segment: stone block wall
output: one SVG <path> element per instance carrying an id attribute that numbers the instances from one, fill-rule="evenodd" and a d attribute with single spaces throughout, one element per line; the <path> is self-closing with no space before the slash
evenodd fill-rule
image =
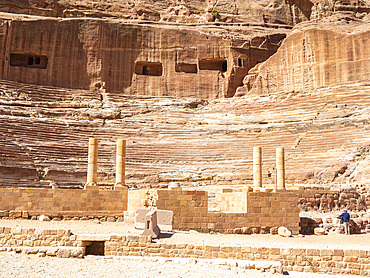
<path id="1" fill-rule="evenodd" d="M 142 190 L 129 190 L 128 193 L 128 205 L 127 210 L 130 211 L 134 212 L 138 209 L 136 208 L 141 208 L 145 207 L 145 203 L 144 202 L 146 198 L 146 191 L 148 190 L 144 190 L 140 189 Z"/>
<path id="2" fill-rule="evenodd" d="M 39 189 L 9 188 L 0 188 L 0 210 L 9 211 L 27 211 L 29 216 L 45 214 L 52 216 L 79 216 L 83 215 L 88 216 L 123 216 L 123 211 L 127 210 L 128 190 L 109 190 L 89 189 L 85 190 L 77 189 Z"/>
<path id="3" fill-rule="evenodd" d="M 280 261 L 284 270 L 289 271 L 310 272 L 369 276 L 370 272 L 370 250 L 320 249 L 267 247 L 256 247 L 246 246 L 240 247 L 212 245 L 202 245 L 182 243 L 153 243 L 151 236 L 121 235 L 106 235 L 103 239 L 99 237 L 104 243 L 104 255 L 119 256 L 150 256 L 211 259 L 219 258 L 258 261 Z M 44 230 L 0 227 L 0 251 L 9 251 L 20 253 L 54 256 L 63 258 L 72 257 L 83 258 L 85 242 L 79 235 L 71 235 L 70 230 Z M 85 237 L 88 241 L 93 235 Z"/>
<path id="4" fill-rule="evenodd" d="M 291 230 L 294 234 L 298 234 L 299 230 L 299 220 L 298 195 L 293 191 L 281 191 L 277 192 L 248 192 L 247 211 L 250 219 L 249 220 L 250 226 L 259 227 L 267 226 L 268 227 L 273 227 L 284 226 Z"/>
<path id="5" fill-rule="evenodd" d="M 247 195 L 248 189 L 241 188 L 237 189 L 227 188 L 221 188 L 223 189 L 218 189 L 215 193 L 215 204 L 216 202 L 218 208 L 222 211 L 233 212 L 243 212 L 247 211 Z"/>
<path id="6" fill-rule="evenodd" d="M 157 207 L 159 209 L 169 210 L 173 211 L 173 229 L 186 230 L 195 229 L 193 230 L 207 231 L 208 227 L 208 195 L 206 191 L 184 190 L 180 188 L 174 188 L 170 190 L 158 190 L 158 194 Z"/>
<path id="7" fill-rule="evenodd" d="M 299 220 L 298 195 L 289 191 L 277 192 L 246 192 L 246 211 L 238 213 L 232 212 L 208 212 L 208 195 L 206 191 L 186 190 L 179 188 L 175 188 L 171 190 L 158 190 L 158 194 L 157 209 L 171 210 L 174 212 L 173 229 L 189 230 L 192 229 L 207 232 L 211 231 L 233 233 L 243 233 L 247 234 L 254 233 L 270 233 L 270 228 L 284 226 L 291 230 L 294 234 L 298 234 L 299 230 Z"/>
<path id="8" fill-rule="evenodd" d="M 221 258 L 258 261 L 280 261 L 284 270 L 289 271 L 310 272 L 360 275 L 367 276 L 370 272 L 370 250 L 362 250 L 319 249 L 293 248 L 263 247 L 255 247 L 245 246 L 241 247 L 221 246 L 214 245 L 214 246 L 190 244 L 183 243 L 179 244 L 163 243 L 152 243 L 150 237 L 136 236 L 115 236 L 105 243 L 105 255 L 134 256 L 149 256 L 172 257 L 195 258 L 201 258 L 208 259 Z"/>
<path id="9" fill-rule="evenodd" d="M 157 190 L 153 189 L 132 189 L 128 191 L 128 206 L 127 210 L 135 213 L 138 208 L 149 208 L 156 207 L 157 195 Z"/>
<path id="10" fill-rule="evenodd" d="M 76 241 L 76 236 L 71 234 L 70 230 L 63 229 L 53 230 L 40 230 L 32 228 L 18 228 L 0 227 L 0 251 L 12 251 L 18 253 L 33 254 L 37 254 L 42 257 L 46 255 L 51 256 L 56 256 L 62 258 L 73 257 L 82 258 L 84 254 L 84 250 L 80 241 Z"/>

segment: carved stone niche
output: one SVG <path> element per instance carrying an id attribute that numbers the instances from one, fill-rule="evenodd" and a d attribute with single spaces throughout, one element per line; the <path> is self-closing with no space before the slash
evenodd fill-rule
<path id="1" fill-rule="evenodd" d="M 137 61 L 135 64 L 135 74 L 140 75 L 158 76 L 162 76 L 163 68 L 162 63 L 160 62 L 155 62 L 141 61 Z"/>
<path id="2" fill-rule="evenodd" d="M 175 71 L 177 72 L 192 73 L 197 73 L 198 71 L 197 64 L 187 63 L 177 63 L 175 67 Z"/>
<path id="3" fill-rule="evenodd" d="M 198 60 L 199 64 L 199 70 L 216 70 L 224 72 L 228 71 L 227 70 L 227 62 L 225 59 L 219 58 L 204 58 Z"/>
<path id="4" fill-rule="evenodd" d="M 13 66 L 18 66 L 32 68 L 47 69 L 48 59 L 46 55 L 40 55 L 32 53 L 26 52 L 13 52 L 11 53 L 10 54 L 10 65 Z"/>

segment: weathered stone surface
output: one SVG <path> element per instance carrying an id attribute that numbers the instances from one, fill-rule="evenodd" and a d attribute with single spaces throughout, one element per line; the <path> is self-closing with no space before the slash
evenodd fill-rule
<path id="1" fill-rule="evenodd" d="M 250 70 L 249 75 L 244 79 L 245 88 L 238 91 L 240 92 L 246 88 L 251 88 L 249 94 L 261 94 L 265 92 L 272 94 L 280 92 L 307 92 L 323 86 L 329 86 L 335 84 L 359 80 L 370 80 L 370 64 L 369 60 L 370 54 L 367 50 L 366 46 L 370 41 L 370 25 L 364 22 L 361 26 L 352 24 L 352 29 L 344 28 L 339 24 L 337 28 L 329 24 L 313 24 L 296 28 L 292 34 L 285 40 L 279 51 L 266 62 L 258 65 L 254 69 Z"/>
<path id="2" fill-rule="evenodd" d="M 323 228 L 314 228 L 314 234 L 317 235 L 325 235 L 325 229 Z"/>
<path id="3" fill-rule="evenodd" d="M 40 221 L 50 221 L 51 220 L 49 216 L 43 215 L 42 215 L 37 219 Z"/>
<path id="4" fill-rule="evenodd" d="M 69 258 L 71 255 L 71 251 L 68 249 L 59 249 L 57 253 L 57 257 L 60 258 Z"/>
<path id="5" fill-rule="evenodd" d="M 329 13 L 334 9 L 333 5 L 325 9 L 318 5 L 313 5 L 318 1 L 298 0 L 287 1 L 269 0 L 259 1 L 251 0 L 230 2 L 226 0 L 213 1 L 202 1 L 198 0 L 186 1 L 127 1 L 121 2 L 111 1 L 107 3 L 101 0 L 92 2 L 86 1 L 82 1 L 76 2 L 68 0 L 67 1 L 39 2 L 34 1 L 20 4 L 5 2 L 1 10 L 8 10 L 15 13 L 34 14 L 43 16 L 64 17 L 68 18 L 75 17 L 86 17 L 107 18 L 112 17 L 160 21 L 195 23 L 200 22 L 260 22 L 294 24 L 310 18 L 314 6 L 314 18 L 319 18 Z M 352 9 L 356 9 L 351 5 Z"/>
<path id="6" fill-rule="evenodd" d="M 281 226 L 282 227 L 279 227 L 277 232 L 279 233 L 277 234 L 283 237 L 288 237 L 292 236 L 292 232 L 288 229 L 285 227 Z"/>
<path id="7" fill-rule="evenodd" d="M 157 224 L 160 230 L 161 231 L 165 232 L 172 231 L 173 217 L 173 213 L 172 211 L 164 210 L 156 210 L 157 214 Z M 150 211 L 150 209 L 142 209 L 138 208 L 135 214 L 135 228 L 141 230 L 145 229 L 145 220 L 146 216 Z"/>

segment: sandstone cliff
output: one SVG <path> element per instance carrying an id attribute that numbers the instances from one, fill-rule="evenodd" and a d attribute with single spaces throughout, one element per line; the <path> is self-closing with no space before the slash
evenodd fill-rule
<path id="1" fill-rule="evenodd" d="M 315 18 L 317 18 L 327 15 L 337 10 L 364 11 L 368 11 L 369 5 L 366 1 L 302 0 L 291 0 L 287 1 L 273 0 L 235 0 L 231 1 L 223 0 L 209 0 L 205 1 L 195 0 L 163 0 L 157 1 L 145 0 L 134 0 L 118 1 L 114 0 L 104 1 L 74 1 L 66 0 L 62 1 L 54 0 L 2 0 L 0 3 L 0 10 L 5 12 L 56 17 L 85 17 L 110 18 L 140 19 L 145 20 L 181 22 L 190 22 L 194 23 L 199 22 L 215 21 L 230 22 L 253 22 L 280 23 L 292 25 L 310 19 L 312 12 Z"/>
<path id="2" fill-rule="evenodd" d="M 322 24 L 305 24 L 297 26 L 293 32 L 284 42 L 276 54 L 263 63 L 259 64 L 253 69 L 249 73 L 244 80 L 245 86 L 238 89 L 238 94 L 241 95 L 248 93 L 255 94 L 259 94 L 263 93 L 272 94 L 280 92 L 301 91 L 307 92 L 320 87 L 359 80 L 370 80 L 370 54 L 368 46 L 370 42 L 370 23 L 359 20 L 350 24 L 351 28 L 342 24 L 330 23 Z"/>
<path id="3" fill-rule="evenodd" d="M 10 16 L 2 13 L 0 41 L 0 51 L 5 54 L 0 56 L 0 78 L 19 82 L 68 88 L 98 90 L 113 94 L 157 96 L 189 96 L 205 98 L 228 97 L 233 96 L 237 87 L 242 85 L 242 81 L 248 70 L 258 63 L 265 60 L 275 52 L 290 29 L 284 28 L 249 26 L 216 26 L 173 24 L 157 24 L 150 22 L 141 22 L 93 19 L 53 19 L 47 18 Z"/>

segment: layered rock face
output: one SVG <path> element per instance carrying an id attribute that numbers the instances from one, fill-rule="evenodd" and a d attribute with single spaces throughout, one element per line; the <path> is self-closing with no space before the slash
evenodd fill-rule
<path id="1" fill-rule="evenodd" d="M 216 21 L 221 22 L 243 22 L 278 23 L 293 25 L 303 21 L 320 19 L 339 11 L 348 11 L 357 13 L 370 12 L 370 4 L 368 0 L 287 0 L 283 1 L 279 0 L 236 0 L 232 1 L 222 0 L 209 0 L 205 1 L 195 0 L 161 0 L 157 1 L 147 0 L 133 1 L 135 0 L 118 1 L 114 0 L 82 1 L 74 1 L 66 0 L 62 1 L 54 0 L 36 1 L 30 0 L 26 1 L 6 0 L 0 1 L 0 10 L 5 12 L 43 16 L 71 18 L 80 17 L 136 19 L 146 20 L 189 23 L 208 22 Z"/>
<path id="2" fill-rule="evenodd" d="M 140 23 L 85 19 L 62 20 L 33 18 L 13 20 L 4 19 L 1 26 L 0 49 L 4 54 L 1 58 L 0 78 L 19 82 L 68 88 L 98 90 L 114 94 L 157 96 L 189 96 L 207 98 L 233 96 L 237 87 L 242 85 L 242 80 L 249 69 L 259 62 L 263 61 L 275 53 L 287 30 L 266 29 L 259 33 L 249 27 L 207 28 L 201 26 L 165 25 L 158 26 L 148 23 Z"/>
<path id="3" fill-rule="evenodd" d="M 127 185 L 131 187 L 166 187 L 172 181 L 188 185 L 252 184 L 252 147 L 261 145 L 263 154 L 263 182 L 273 187 L 276 178 L 275 147 L 285 147 L 287 183 L 357 184 L 369 182 L 369 70 L 369 20 L 363 13 L 368 5 L 367 1 L 349 1 L 347 12 L 327 17 L 342 1 L 235 1 L 237 10 L 232 12 L 232 21 L 250 10 L 257 23 L 234 24 L 222 22 L 222 14 L 217 16 L 217 7 L 231 10 L 231 3 L 224 1 L 203 5 L 202 1 L 182 1 L 195 11 L 201 8 L 215 24 L 181 24 L 83 18 L 62 19 L 2 14 L 0 38 L 0 79 L 0 172 L 0 186 L 82 187 L 86 180 L 88 137 L 100 139 L 98 184 L 111 186 L 114 182 L 115 141 L 119 138 L 127 139 Z M 165 8 L 164 1 L 157 1 L 157 8 L 152 3 L 136 2 L 134 8 L 139 18 L 174 21 L 191 15 L 179 11 L 166 19 L 159 11 Z M 44 2 L 45 11 L 54 5 L 58 16 L 70 17 L 60 12 L 60 2 Z M 292 30 L 285 25 L 261 24 L 261 22 L 283 23 L 292 25 L 301 22 Z M 218 99 L 233 96 L 238 86 L 237 94 L 243 98 Z M 318 23 L 302 22 L 314 16 Z M 71 14 L 86 15 L 81 8 Z M 36 9 L 40 9 L 37 3 L 29 2 Z M 119 2 L 110 2 L 110 10 Z M 103 2 L 94 2 L 100 8 Z M 80 3 L 86 7 L 94 4 Z"/>
<path id="4" fill-rule="evenodd" d="M 295 91 L 310 91 L 317 88 L 345 82 L 350 82 L 358 80 L 370 80 L 370 52 L 367 46 L 370 42 L 370 23 L 365 23 L 347 32 L 349 30 L 337 30 L 327 29 L 320 25 L 314 25 L 305 26 L 302 30 L 296 29 L 284 42 L 278 52 L 264 63 L 258 65 L 250 71 L 248 76 L 244 80 L 245 87 L 239 89 L 239 94 L 244 94 L 247 90 L 251 93 L 273 93 Z"/>
<path id="5" fill-rule="evenodd" d="M 131 187 L 166 187 L 171 182 L 179 182 L 184 185 L 209 185 L 252 184 L 252 150 L 254 146 L 262 146 L 263 168 L 263 183 L 273 185 L 275 181 L 275 148 L 284 146 L 286 155 L 286 173 L 288 186 L 293 183 L 350 184 L 368 183 L 370 178 L 368 166 L 369 152 L 369 122 L 370 92 L 368 83 L 356 83 L 319 89 L 309 93 L 286 93 L 277 95 L 213 100 L 206 101 L 192 98 L 148 98 L 126 97 L 101 99 L 98 92 L 82 90 L 72 90 L 2 81 L 0 85 L 1 90 L 0 123 L 0 168 L 1 186 L 39 186 L 82 187 L 86 180 L 88 143 L 88 137 L 99 137 L 98 181 L 99 185 L 114 184 L 116 138 L 127 138 L 127 185 Z"/>

